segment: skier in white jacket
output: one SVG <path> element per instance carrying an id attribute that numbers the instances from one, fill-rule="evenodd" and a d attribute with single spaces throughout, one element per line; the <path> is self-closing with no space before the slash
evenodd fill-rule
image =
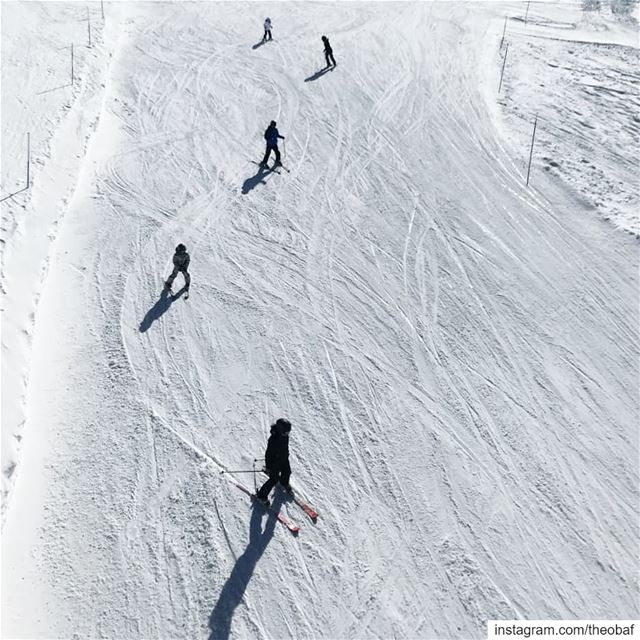
<path id="1" fill-rule="evenodd" d="M 262 41 L 264 42 L 267 40 L 272 40 L 271 30 L 272 26 L 271 20 L 268 16 L 264 22 L 264 35 Z"/>

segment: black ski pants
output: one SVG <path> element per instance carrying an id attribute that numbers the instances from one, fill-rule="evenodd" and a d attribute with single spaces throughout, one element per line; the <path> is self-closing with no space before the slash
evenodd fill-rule
<path id="1" fill-rule="evenodd" d="M 272 40 L 271 30 L 265 30 L 265 32 L 263 38 L 263 42 L 267 40 Z"/>
<path id="2" fill-rule="evenodd" d="M 280 164 L 281 162 L 281 158 L 279 150 L 277 146 L 273 146 L 267 145 L 265 155 L 262 161 L 262 164 L 266 164 L 270 156 L 272 149 L 275 153 L 276 159 L 276 163 Z"/>
<path id="3" fill-rule="evenodd" d="M 332 51 L 329 51 L 325 50 L 325 54 L 326 64 L 327 67 L 333 66 L 337 66 Z"/>
<path id="4" fill-rule="evenodd" d="M 190 275 L 185 267 L 181 267 L 175 266 L 171 274 L 167 279 L 166 284 L 170 287 L 175 279 L 179 272 L 182 272 L 184 276 L 186 289 L 190 287 Z"/>
<path id="5" fill-rule="evenodd" d="M 287 461 L 281 468 L 274 470 L 269 470 L 269 477 L 259 490 L 258 493 L 258 498 L 263 500 L 268 498 L 270 491 L 275 487 L 278 482 L 285 487 L 289 487 L 289 481 L 291 473 L 290 465 Z"/>

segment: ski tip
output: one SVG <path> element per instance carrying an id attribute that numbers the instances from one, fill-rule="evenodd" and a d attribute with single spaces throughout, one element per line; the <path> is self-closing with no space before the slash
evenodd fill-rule
<path id="1" fill-rule="evenodd" d="M 317 521 L 318 517 L 318 513 L 312 510 L 305 510 L 305 511 L 310 519 L 314 522 L 314 525 Z"/>

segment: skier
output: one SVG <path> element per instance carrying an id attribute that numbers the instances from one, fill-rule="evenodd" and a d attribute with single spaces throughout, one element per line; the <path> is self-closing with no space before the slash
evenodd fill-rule
<path id="1" fill-rule="evenodd" d="M 173 259 L 174 268 L 171 274 L 165 283 L 165 287 L 170 290 L 174 280 L 179 272 L 183 273 L 185 281 L 185 287 L 187 294 L 190 286 L 190 275 L 187 270 L 190 262 L 190 257 L 184 244 L 181 243 L 177 245 Z"/>
<path id="2" fill-rule="evenodd" d="M 278 139 L 285 139 L 285 137 L 280 135 L 276 126 L 276 122 L 272 120 L 269 126 L 265 131 L 264 136 L 266 143 L 266 150 L 265 155 L 261 163 L 261 166 L 266 167 L 272 149 L 275 152 L 276 160 L 273 166 L 274 170 L 277 167 L 282 165 L 280 154 L 278 147 Z"/>
<path id="3" fill-rule="evenodd" d="M 324 50 L 326 62 L 326 67 L 328 68 L 332 66 L 336 67 L 336 63 L 333 55 L 333 51 L 329 41 L 327 37 L 323 35 L 322 40 L 324 44 Z"/>
<path id="4" fill-rule="evenodd" d="M 271 30 L 272 26 L 271 20 L 268 16 L 264 22 L 264 35 L 262 41 L 263 43 L 267 40 L 272 40 Z"/>
<path id="5" fill-rule="evenodd" d="M 287 492 L 291 492 L 289 481 L 291 470 L 289 462 L 289 435 L 291 428 L 291 424 L 288 420 L 280 418 L 271 427 L 271 434 L 269 438 L 265 455 L 265 470 L 269 476 L 268 480 L 262 485 L 257 494 L 257 499 L 269 508 L 270 504 L 268 497 L 270 491 L 279 482 Z"/>

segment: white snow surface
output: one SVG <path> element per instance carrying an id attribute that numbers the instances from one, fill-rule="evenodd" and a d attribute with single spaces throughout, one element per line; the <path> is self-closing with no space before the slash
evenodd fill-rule
<path id="1" fill-rule="evenodd" d="M 633 16 L 612 14 L 605 3 L 600 11 L 582 11 L 582 4 L 530 4 L 528 14 L 525 3 L 507 12 L 506 36 L 501 41 L 505 71 L 500 96 L 504 117 L 508 125 L 504 131 L 511 145 L 517 150 L 522 171 L 526 171 L 534 122 L 536 115 L 535 159 L 542 168 L 572 187 L 587 206 L 618 227 L 640 237 L 640 60 L 637 19 Z"/>
<path id="2" fill-rule="evenodd" d="M 3 449 L 2 638 L 483 638 L 488 618 L 638 618 L 638 490 L 639 358 L 638 241 L 602 218 L 632 231 L 634 129 L 610 126 L 631 117 L 637 97 L 603 100 L 604 91 L 573 93 L 546 62 L 563 53 L 567 38 L 532 44 L 535 72 L 518 82 L 511 74 L 498 103 L 503 17 L 521 15 L 524 3 L 284 3 L 142 2 L 106 3 L 103 23 L 99 3 L 2 2 L 2 197 L 24 187 L 25 133 L 32 137 L 32 187 L 2 202 L 2 443 Z M 541 138 L 529 189 L 524 184 L 527 157 L 520 100 L 542 76 L 578 110 L 587 109 L 603 150 L 596 165 L 616 186 L 613 200 L 579 172 L 579 150 L 562 155 L 571 141 Z M 277 488 L 274 502 L 302 526 L 295 537 L 224 478 L 222 470 L 249 469 L 263 453 L 271 422 L 281 416 L 291 419 L 292 484 L 320 511 L 315 525 Z M 588 56 L 562 59 L 573 79 L 589 64 L 590 84 L 633 93 L 637 39 L 637 22 L 597 36 L 608 44 L 600 67 Z M 191 251 L 192 296 L 170 300 L 161 292 L 178 241 Z M 262 132 L 272 118 L 285 136 L 283 172 L 263 174 L 254 163 L 263 153 Z M 553 29 L 577 7 L 532 3 L 532 29 Z M 330 36 L 338 67 L 323 74 L 322 33 Z M 537 88 L 542 120 L 558 125 L 551 96 Z M 76 43 L 76 83 L 70 88 L 67 61 L 69 43 Z M 274 41 L 256 48 L 266 16 L 272 17 Z M 551 152 L 568 161 L 566 172 L 544 170 Z M 86 46 L 88 5 L 92 22 L 92 48 Z M 530 69 L 521 50 L 516 64 Z"/>

